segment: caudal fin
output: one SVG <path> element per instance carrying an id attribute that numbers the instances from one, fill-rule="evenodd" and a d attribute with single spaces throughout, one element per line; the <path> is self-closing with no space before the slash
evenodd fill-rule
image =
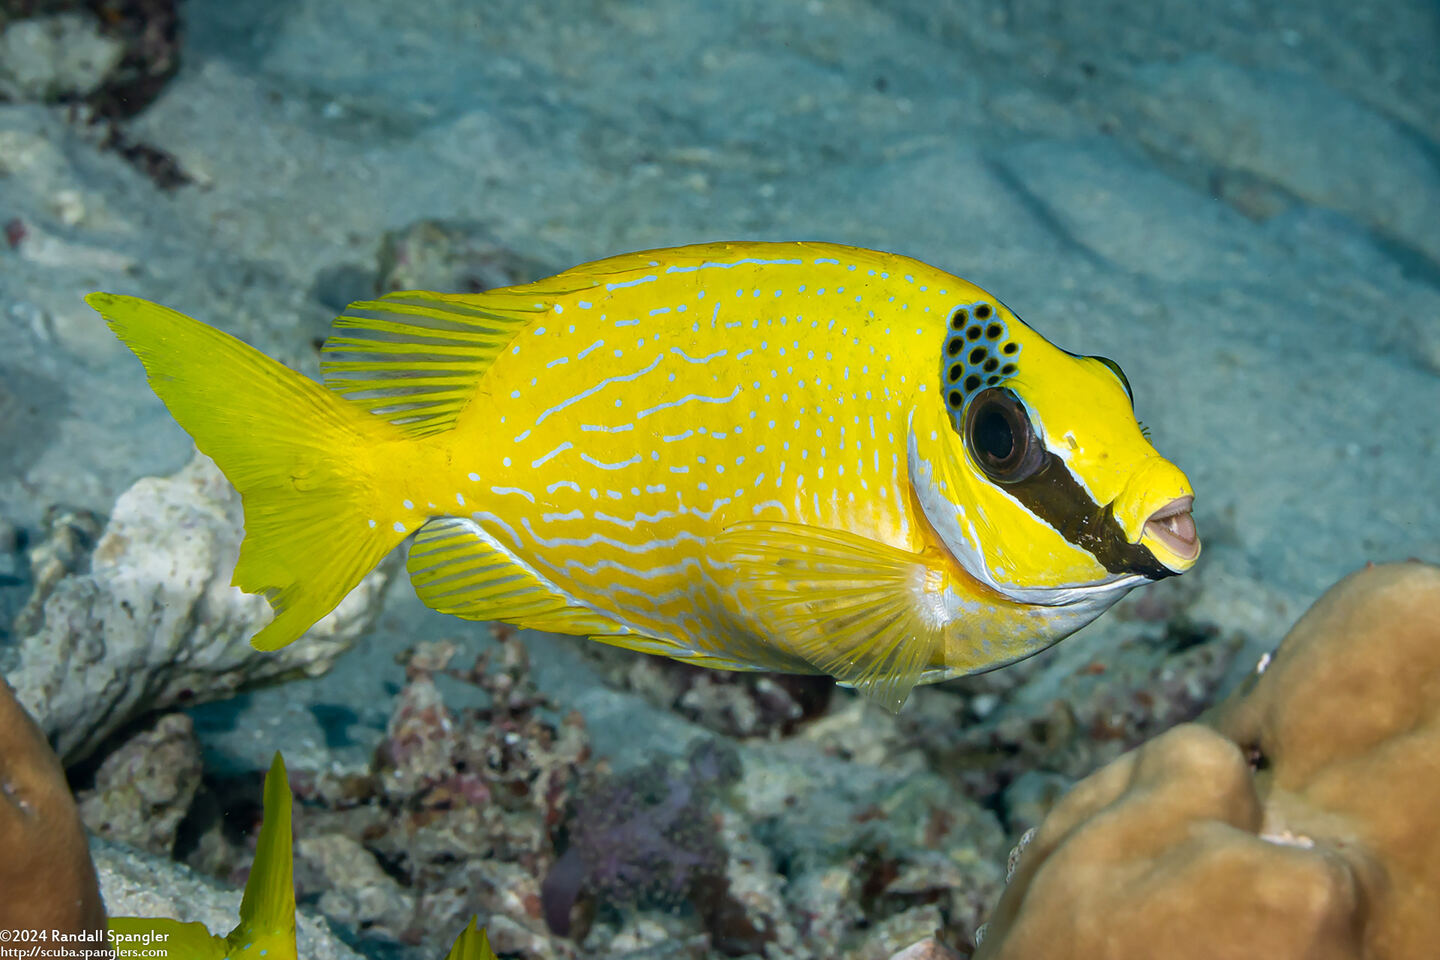
<path id="1" fill-rule="evenodd" d="M 403 431 L 225 333 L 168 308 L 134 297 L 95 293 L 85 298 L 145 366 L 150 385 L 202 452 L 210 456 L 242 495 L 246 532 L 232 582 L 245 591 L 265 595 L 277 616 L 251 640 L 257 649 L 275 650 L 293 641 L 329 611 L 408 534 L 407 519 L 379 513 L 374 502 L 375 466 L 394 454 L 393 444 L 407 442 Z"/>

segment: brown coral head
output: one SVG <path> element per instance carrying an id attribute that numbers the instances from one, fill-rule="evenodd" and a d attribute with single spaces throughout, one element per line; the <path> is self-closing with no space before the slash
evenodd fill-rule
<path id="1" fill-rule="evenodd" d="M 59 931 L 103 937 L 106 920 L 85 833 L 61 765 L 39 728 L 16 699 L 9 685 L 0 677 L 0 929 Z"/>
<path id="2" fill-rule="evenodd" d="M 1020 857 L 1012 880 L 993 916 L 974 960 L 1014 960 L 1106 957 L 1110 960 L 1215 960 L 1219 958 L 1265 957 L 1274 960 L 1352 960 L 1356 955 L 1357 884 L 1347 866 L 1326 851 L 1274 844 L 1259 836 L 1263 813 L 1243 756 L 1235 744 L 1201 725 L 1183 724 L 1132 751 L 1078 784 L 1055 808 Z"/>
<path id="3" fill-rule="evenodd" d="M 1178 726 L 1087 777 L 1057 804 L 1019 859 L 975 960 L 1106 957 L 1115 960 L 1264 957 L 1276 960 L 1399 960 L 1434 955 L 1440 927 L 1434 892 L 1440 888 L 1440 834 L 1433 825 L 1440 802 L 1440 568 L 1421 564 L 1367 566 L 1334 586 L 1297 622 L 1259 676 L 1215 713 L 1216 731 L 1194 724 Z"/>

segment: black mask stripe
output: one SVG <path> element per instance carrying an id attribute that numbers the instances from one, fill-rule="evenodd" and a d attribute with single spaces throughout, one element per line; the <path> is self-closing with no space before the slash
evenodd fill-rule
<path id="1" fill-rule="evenodd" d="M 1127 542 L 1124 532 L 1114 516 L 1112 505 L 1099 506 L 1075 479 L 1059 457 L 1047 449 L 1044 464 L 1026 479 L 1000 486 L 1070 542 L 1092 554 L 1111 574 L 1139 574 L 1156 581 L 1175 574 L 1158 561 L 1147 547 Z"/>

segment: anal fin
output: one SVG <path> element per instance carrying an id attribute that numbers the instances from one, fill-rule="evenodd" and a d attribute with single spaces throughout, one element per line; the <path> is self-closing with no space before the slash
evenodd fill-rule
<path id="1" fill-rule="evenodd" d="M 696 648 L 678 640 L 638 633 L 624 635 L 600 634 L 589 637 L 594 641 L 640 653 L 663 657 L 693 665 L 714 669 L 747 672 L 774 670 L 785 672 L 795 672 L 793 665 L 788 663 L 761 663 L 753 662 L 740 655 L 728 655 L 723 652 Z"/>
<path id="2" fill-rule="evenodd" d="M 713 540 L 710 551 L 718 576 L 733 591 L 738 608 L 747 611 L 759 628 L 812 665 L 892 711 L 897 711 L 940 651 L 947 617 L 944 612 L 944 572 L 922 556 L 852 533 L 779 522 L 751 522 L 729 527 Z"/>
<path id="3" fill-rule="evenodd" d="M 537 630 L 575 635 L 626 633 L 628 628 L 606 616 L 580 605 L 492 540 L 477 523 L 467 518 L 445 517 L 428 521 L 415 536 L 406 566 L 420 600 L 434 610 L 467 619 L 502 621 Z"/>

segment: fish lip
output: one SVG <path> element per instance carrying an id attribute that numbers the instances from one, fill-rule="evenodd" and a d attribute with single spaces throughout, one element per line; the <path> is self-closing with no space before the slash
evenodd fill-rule
<path id="1" fill-rule="evenodd" d="M 1193 495 L 1186 495 L 1173 500 L 1150 515 L 1144 525 L 1144 532 L 1157 541 L 1181 561 L 1187 563 L 1196 559 L 1200 550 L 1200 542 L 1192 514 Z"/>

